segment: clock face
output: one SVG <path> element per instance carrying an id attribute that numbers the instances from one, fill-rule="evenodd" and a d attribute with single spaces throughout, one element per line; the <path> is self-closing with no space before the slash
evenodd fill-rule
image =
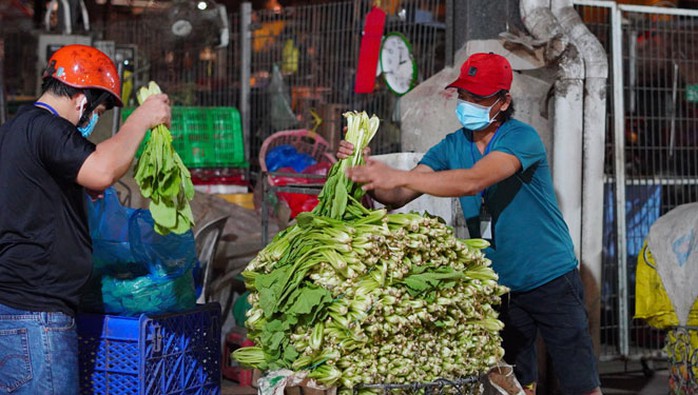
<path id="1" fill-rule="evenodd" d="M 187 36 L 192 32 L 193 28 L 192 24 L 188 20 L 184 19 L 181 19 L 174 22 L 171 27 L 171 30 L 173 34 L 179 37 L 183 37 Z"/>
<path id="2" fill-rule="evenodd" d="M 381 49 L 380 58 L 380 64 L 386 83 L 391 90 L 398 95 L 402 95 L 408 92 L 414 85 L 416 81 L 417 73 L 416 65 L 412 56 L 410 45 L 407 40 L 402 34 L 396 33 L 390 33 L 384 38 Z"/>

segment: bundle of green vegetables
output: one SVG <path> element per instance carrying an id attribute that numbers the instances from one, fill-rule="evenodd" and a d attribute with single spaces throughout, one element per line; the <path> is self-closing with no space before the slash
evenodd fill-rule
<path id="1" fill-rule="evenodd" d="M 374 114 L 370 119 L 365 112 L 348 112 L 343 115 L 347 120 L 347 130 L 345 139 L 353 144 L 355 148 L 353 154 L 349 157 L 336 163 L 330 170 L 325 184 L 318 197 L 319 202 L 313 211 L 314 214 L 325 216 L 335 219 L 351 219 L 362 215 L 362 211 L 357 209 L 352 203 L 360 202 L 365 193 L 360 186 L 348 179 L 345 175 L 347 169 L 364 163 L 363 150 L 369 143 L 377 131 L 380 123 L 379 119 Z"/>
<path id="2" fill-rule="evenodd" d="M 143 196 L 150 199 L 149 208 L 155 223 L 154 229 L 158 233 L 166 236 L 170 231 L 180 235 L 192 228 L 194 224 L 193 214 L 189 202 L 193 199 L 194 189 L 190 173 L 178 154 L 172 147 L 172 136 L 167 126 L 161 124 L 152 129 L 144 149 L 137 163 L 134 176 Z M 137 93 L 137 100 L 141 105 L 149 96 L 162 93 L 159 86 L 152 80 L 147 87 L 141 87 Z"/>
<path id="3" fill-rule="evenodd" d="M 376 121 L 367 122 L 365 113 L 346 113 L 349 123 L 347 139 L 355 145 L 355 155 L 334 164 L 321 195 L 321 202 L 313 213 L 300 213 L 295 225 L 284 230 L 251 262 L 243 273 L 250 295 L 251 308 L 247 314 L 248 337 L 257 345 L 236 350 L 233 355 L 241 364 L 265 370 L 287 368 L 297 371 L 308 370 L 308 377 L 328 386 L 336 386 L 345 393 L 359 384 L 429 382 L 439 378 L 453 379 L 482 373 L 504 356 L 498 331 L 503 327 L 492 306 L 498 304 L 506 289 L 497 283 L 498 278 L 481 251 L 488 243 L 480 239 L 462 240 L 454 237 L 453 230 L 438 218 L 414 213 L 389 214 L 384 210 L 368 210 L 360 204 L 363 192 L 339 170 L 363 161 L 362 152 L 377 127 Z M 353 135 L 353 127 L 361 130 Z"/>

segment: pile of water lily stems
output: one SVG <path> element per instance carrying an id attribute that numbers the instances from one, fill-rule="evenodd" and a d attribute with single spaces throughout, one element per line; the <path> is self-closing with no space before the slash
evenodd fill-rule
<path id="1" fill-rule="evenodd" d="M 297 371 L 308 370 L 308 377 L 327 386 L 337 386 L 341 393 L 361 384 L 430 382 L 439 378 L 455 379 L 480 374 L 503 357 L 499 332 L 502 326 L 493 308 L 507 289 L 497 284 L 498 278 L 481 251 L 488 243 L 480 239 L 461 240 L 455 237 L 452 229 L 439 218 L 415 213 L 388 213 L 383 209 L 370 211 L 360 203 L 364 193 L 360 187 L 346 178 L 344 171 L 347 167 L 363 163 L 362 152 L 378 129 L 378 118 L 352 112 L 344 114 L 348 121 L 347 140 L 355 145 L 355 154 L 334 164 L 320 197 L 320 203 L 313 212 L 299 214 L 296 224 L 282 231 L 249 265 L 243 273 L 250 295 L 251 308 L 247 314 L 248 336 L 256 346 L 237 349 L 232 356 L 242 364 L 265 371 L 285 368 Z"/>

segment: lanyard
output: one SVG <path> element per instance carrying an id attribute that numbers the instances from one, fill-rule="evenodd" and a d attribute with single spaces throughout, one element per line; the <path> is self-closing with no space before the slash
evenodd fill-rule
<path id="1" fill-rule="evenodd" d="M 482 156 L 484 157 L 485 156 L 490 152 L 492 143 L 493 143 L 497 135 L 499 128 L 496 129 L 492 137 L 486 146 L 484 152 Z M 474 147 L 476 146 L 476 143 L 474 139 L 474 132 L 471 132 L 473 137 L 470 147 L 472 160 L 474 165 L 477 161 L 475 157 Z M 486 192 L 488 188 L 485 188 L 484 190 L 479 193 L 484 203 L 484 195 Z"/>
<path id="2" fill-rule="evenodd" d="M 43 107 L 49 110 L 54 116 L 58 116 L 59 115 L 57 111 L 51 106 L 50 105 L 43 102 L 38 101 L 33 104 L 38 107 Z"/>

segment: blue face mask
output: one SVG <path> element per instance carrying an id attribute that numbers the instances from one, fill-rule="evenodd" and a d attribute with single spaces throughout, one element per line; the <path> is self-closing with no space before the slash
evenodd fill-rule
<path id="1" fill-rule="evenodd" d="M 462 126 L 468 130 L 477 131 L 485 128 L 491 124 L 499 113 L 495 114 L 491 119 L 489 115 L 492 108 L 499 100 L 495 101 L 492 105 L 488 107 L 472 103 L 459 99 L 456 108 L 456 115 Z"/>
<path id="2" fill-rule="evenodd" d="M 91 116 L 91 117 L 87 125 L 80 127 L 77 128 L 78 130 L 82 135 L 82 136 L 86 138 L 90 136 L 94 130 L 96 125 L 99 119 L 99 115 L 95 113 Z"/>

